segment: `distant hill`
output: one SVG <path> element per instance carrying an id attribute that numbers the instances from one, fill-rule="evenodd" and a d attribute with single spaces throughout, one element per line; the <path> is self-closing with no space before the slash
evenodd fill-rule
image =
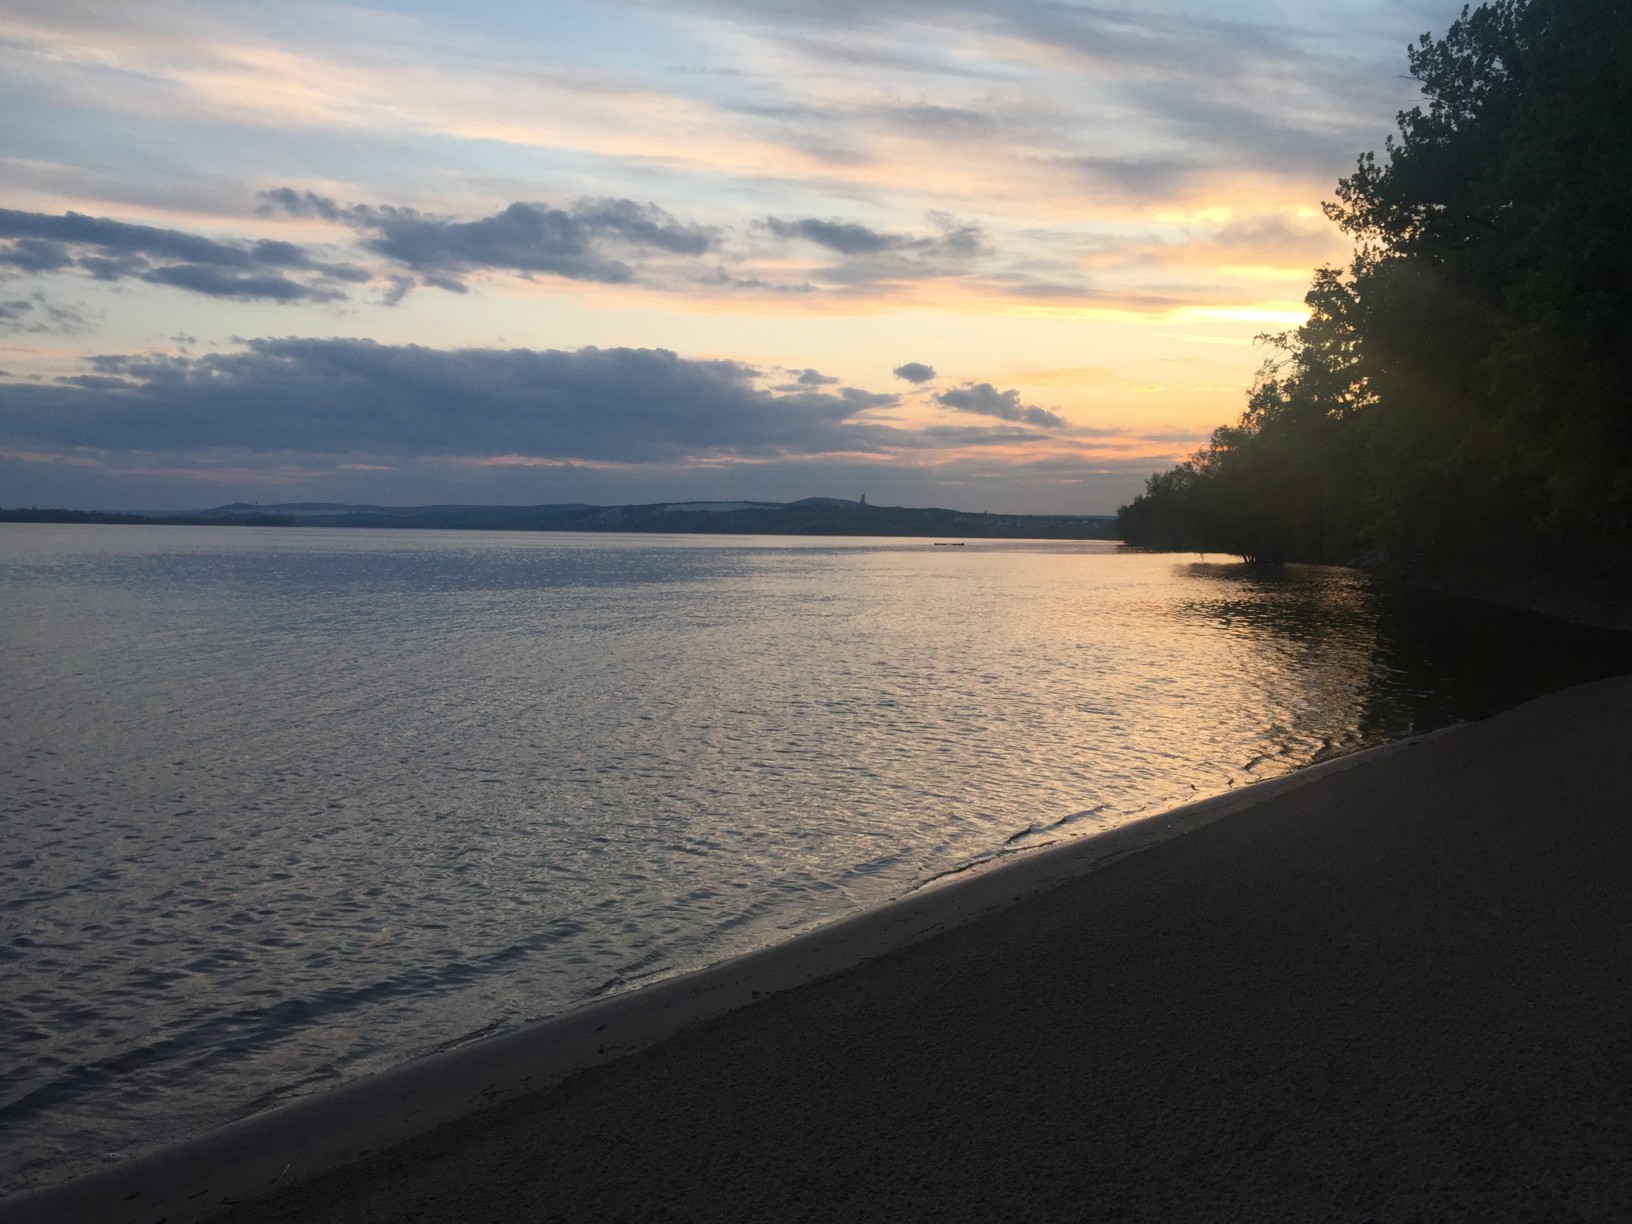
<path id="1" fill-rule="evenodd" d="M 1115 516 L 1006 515 L 965 512 L 939 508 L 884 507 L 836 498 L 812 497 L 789 503 L 742 501 L 703 501 L 612 506 L 566 503 L 526 506 L 457 505 L 383 506 L 315 502 L 267 504 L 234 503 L 204 510 L 121 513 L 34 509 L 0 510 L 0 521 L 203 524 L 463 530 L 538 530 L 591 532 L 905 536 L 938 536 L 981 538 L 1115 539 Z"/>
<path id="2" fill-rule="evenodd" d="M 534 506 L 440 505 L 416 506 L 386 506 L 309 502 L 262 505 L 235 503 L 204 511 L 156 512 L 153 517 L 168 519 L 202 516 L 228 520 L 270 517 L 290 518 L 299 525 L 322 526 L 373 526 L 469 529 L 526 529 L 536 520 L 568 512 L 597 508 L 576 502 Z"/>
<path id="3" fill-rule="evenodd" d="M 223 514 L 220 510 L 177 512 L 114 512 L 29 507 L 12 509 L 0 509 L 0 523 L 84 524 L 257 526 L 297 526 L 300 522 L 294 517 L 269 513 L 239 514 Z"/>

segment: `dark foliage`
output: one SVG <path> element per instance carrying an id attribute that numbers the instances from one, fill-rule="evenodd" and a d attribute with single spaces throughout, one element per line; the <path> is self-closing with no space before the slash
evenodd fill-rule
<path id="1" fill-rule="evenodd" d="M 1149 546 L 1227 551 L 1256 559 L 1340 560 L 1368 545 L 1455 541 L 1467 553 L 1519 548 L 1567 557 L 1583 571 L 1611 572 L 1632 560 L 1632 97 L 1632 8 L 1617 0 L 1498 0 L 1464 12 L 1442 40 L 1425 35 L 1407 54 L 1425 103 L 1402 114 L 1382 156 L 1365 154 L 1325 210 L 1358 244 L 1348 270 L 1320 269 L 1308 296 L 1311 320 L 1290 335 L 1266 338 L 1282 353 L 1255 381 L 1244 416 L 1183 465 L 1159 476 L 1118 516 L 1124 539 Z"/>

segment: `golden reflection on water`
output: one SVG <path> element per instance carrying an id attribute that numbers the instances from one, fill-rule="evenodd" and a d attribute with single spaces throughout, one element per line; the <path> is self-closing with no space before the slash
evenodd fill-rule
<path id="1" fill-rule="evenodd" d="M 1180 569 L 1181 581 L 1206 591 L 1174 603 L 1174 615 L 1208 627 L 1230 657 L 1229 665 L 1246 671 L 1266 698 L 1262 708 L 1244 713 L 1280 715 L 1282 720 L 1265 722 L 1257 731 L 1266 749 L 1246 763 L 1245 771 L 1255 776 L 1353 750 L 1375 740 L 1367 734 L 1367 711 L 1379 693 L 1377 593 L 1361 575 L 1328 568 L 1287 567 L 1277 572 L 1261 572 L 1250 567 L 1194 563 Z"/>

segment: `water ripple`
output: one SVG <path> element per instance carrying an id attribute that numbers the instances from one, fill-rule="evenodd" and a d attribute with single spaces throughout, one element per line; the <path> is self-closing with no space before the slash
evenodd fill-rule
<path id="1" fill-rule="evenodd" d="M 1341 570 L 1290 570 L 1276 576 L 1093 545 L 980 542 L 952 551 L 921 542 L 14 526 L 0 530 L 0 573 L 9 611 L 0 629 L 0 966 L 0 1181 L 13 1187 L 83 1172 L 109 1151 L 133 1152 L 340 1080 L 757 946 L 978 864 L 1409 732 L 1482 713 L 1544 688 L 1630 665 L 1600 640 L 1573 646 L 1524 622 L 1401 597 Z"/>

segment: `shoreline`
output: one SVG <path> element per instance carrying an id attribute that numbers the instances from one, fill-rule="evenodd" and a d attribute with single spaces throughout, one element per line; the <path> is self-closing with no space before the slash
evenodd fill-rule
<path id="1" fill-rule="evenodd" d="M 1335 768 L 1088 871 L 1024 900 L 998 894 L 998 909 L 812 983 L 687 1028 L 667 1041 L 391 1149 L 279 1197 L 227 1212 L 216 1224 L 353 1224 L 445 1220 L 1017 1220 L 1626 1220 L 1632 1209 L 1632 797 L 1632 676 L 1558 692 L 1513 710 Z"/>
<path id="2" fill-rule="evenodd" d="M 458 1219 L 1081 1219 L 1625 1219 L 1632 1201 L 1632 1041 L 1623 1019 L 1632 1007 L 1632 676 L 1562 690 L 1493 717 L 1353 754 L 954 879 L 761 951 L 384 1073 L 73 1183 L 0 1201 L 0 1219 L 28 1224 L 75 1219 L 181 1224 L 225 1207 L 215 1224 L 305 1224 Z"/>
<path id="3" fill-rule="evenodd" d="M 187 1224 L 226 1207 L 294 1184 L 498 1104 L 557 1084 L 570 1076 L 653 1046 L 688 1028 L 989 916 L 1126 857 L 1327 777 L 1457 730 L 1455 725 L 1308 765 L 1283 775 L 1141 817 L 1117 827 L 993 859 L 926 882 L 899 897 L 759 949 L 531 1022 L 513 1030 L 423 1057 L 240 1120 L 74 1179 L 0 1198 L 0 1222 L 96 1220 Z"/>

